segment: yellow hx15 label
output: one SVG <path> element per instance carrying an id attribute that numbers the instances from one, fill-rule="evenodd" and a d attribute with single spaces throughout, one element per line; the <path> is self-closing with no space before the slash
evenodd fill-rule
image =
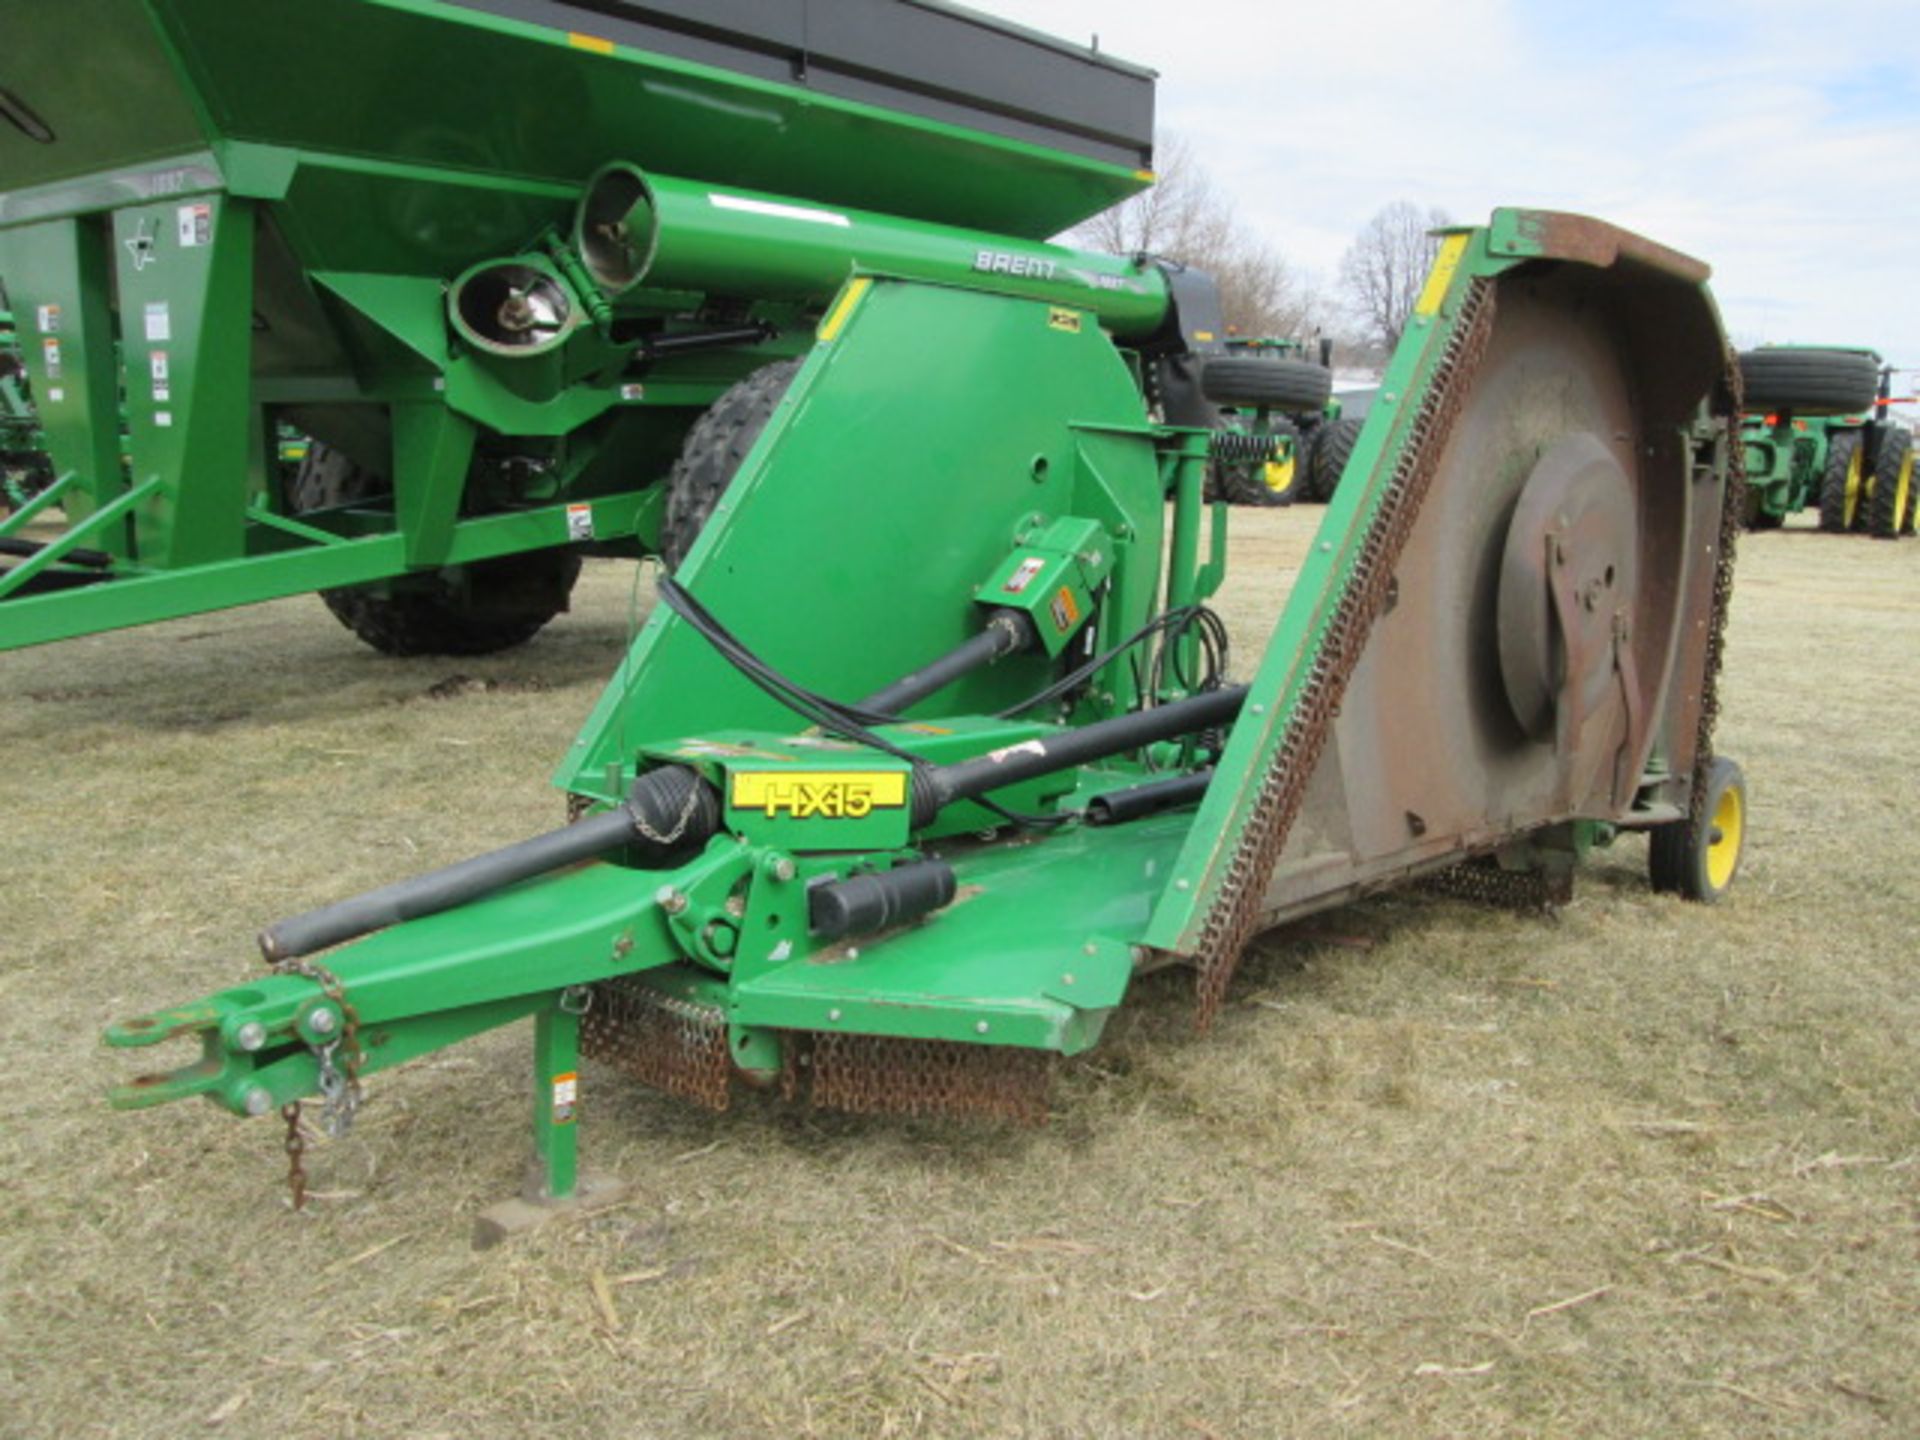
<path id="1" fill-rule="evenodd" d="M 769 818 L 785 813 L 796 819 L 818 818 L 861 819 L 878 809 L 903 807 L 906 803 L 906 775 L 900 772 L 740 772 L 732 774 L 731 803 L 734 809 L 761 810 Z"/>

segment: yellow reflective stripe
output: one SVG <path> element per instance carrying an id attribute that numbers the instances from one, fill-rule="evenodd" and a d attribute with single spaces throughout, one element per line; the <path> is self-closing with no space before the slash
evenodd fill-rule
<path id="1" fill-rule="evenodd" d="M 609 55 L 614 53 L 615 45 L 613 41 L 596 36 L 575 32 L 568 32 L 567 39 L 570 46 L 598 54 Z"/>
<path id="2" fill-rule="evenodd" d="M 857 277 L 848 284 L 838 301 L 818 331 L 818 339 L 823 342 L 829 342 L 835 339 L 848 320 L 851 314 L 872 284 L 871 277 Z"/>
<path id="3" fill-rule="evenodd" d="M 1464 254 L 1470 235 L 1464 232 L 1449 235 L 1444 238 L 1414 309 L 1415 314 L 1430 315 L 1437 313 Z"/>

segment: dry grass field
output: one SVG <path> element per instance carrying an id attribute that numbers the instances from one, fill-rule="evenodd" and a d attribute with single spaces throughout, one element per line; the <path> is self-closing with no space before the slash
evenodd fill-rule
<path id="1" fill-rule="evenodd" d="M 134 1116 L 108 1112 L 101 1090 L 133 1067 L 97 1043 L 105 1023 L 254 974 L 251 932 L 267 919 L 556 824 L 561 803 L 544 781 L 617 657 L 629 623 L 631 567 L 595 567 L 572 614 L 524 652 L 479 662 L 389 661 L 362 649 L 309 598 L 0 657 L 0 1094 L 0 1435 L 21 1436 L 635 1437 L 1904 1436 L 1920 1433 L 1920 944 L 1920 743 L 1920 548 L 1788 531 L 1743 540 L 1719 748 L 1745 763 L 1755 813 L 1743 877 L 1712 911 L 1649 893 L 1643 841 L 1629 838 L 1583 871 L 1574 904 L 1549 922 L 1427 897 L 1387 897 L 1258 942 L 1219 1027 L 1196 1040 L 1183 975 L 1147 981 L 1094 1055 L 1063 1072 L 1050 1125 L 1029 1131 L 796 1113 L 756 1100 L 718 1118 L 588 1072 L 583 1140 L 590 1162 L 631 1182 L 623 1205 L 473 1253 L 472 1213 L 516 1188 L 527 1138 L 528 1032 L 521 1026 L 373 1081 L 359 1129 L 309 1160 L 317 1199 L 301 1217 L 285 1208 L 279 1128 L 194 1105 Z M 1240 514 L 1233 592 L 1222 599 L 1247 668 L 1318 509 Z"/>

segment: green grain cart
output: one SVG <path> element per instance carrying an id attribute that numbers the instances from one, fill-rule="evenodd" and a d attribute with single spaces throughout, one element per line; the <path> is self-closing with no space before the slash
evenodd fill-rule
<path id="1" fill-rule="evenodd" d="M 1820 530 L 1830 533 L 1867 533 L 1883 539 L 1915 534 L 1914 439 L 1909 427 L 1891 416 L 1893 370 L 1873 350 L 1833 347 L 1771 346 L 1739 355 L 1747 410 L 1742 429 L 1748 498 L 1747 524 L 1754 529 L 1778 529 L 1790 515 L 1817 506 Z"/>
<path id="2" fill-rule="evenodd" d="M 748 1085 L 845 1111 L 1042 1117 L 1054 1063 L 1088 1050 L 1144 971 L 1187 967 L 1203 1022 L 1218 1012 L 1244 946 L 1259 930 L 1416 878 L 1499 904 L 1552 904 L 1592 847 L 1643 830 L 1655 886 L 1710 901 L 1734 883 L 1747 816 L 1739 769 L 1713 752 L 1717 676 L 1738 517 L 1736 377 L 1699 262 L 1592 219 L 1516 209 L 1448 234 L 1264 654 L 1233 665 L 1210 600 L 1226 578 L 1228 506 L 1204 500 L 1214 453 L 1218 306 L 1211 282 L 1174 264 L 1081 256 L 1041 241 L 1146 181 L 1147 73 L 926 2 L 743 7 L 737 31 L 656 6 L 360 0 L 115 2 L 29 9 L 4 161 L 33 182 L 0 200 L 6 275 L 61 312 L 47 424 L 74 530 L 34 557 L 58 568 L 81 540 L 108 556 L 102 580 L 0 603 L 0 623 L 44 638 L 313 586 L 365 586 L 363 634 L 499 637 L 553 612 L 580 548 L 665 551 L 675 570 L 556 775 L 570 822 L 510 847 L 265 926 L 259 978 L 119 1023 L 106 1038 L 159 1064 L 114 1091 L 126 1108 L 200 1096 L 239 1116 L 282 1116 L 299 1197 L 306 1102 L 344 1131 L 376 1072 L 510 1022 L 533 1018 L 535 1162 L 526 1194 L 485 1231 L 615 1192 L 578 1168 L 579 1120 L 614 1073 L 717 1108 Z M 315 437 L 294 497 L 267 481 L 274 416 Z M 61 74 L 81 32 L 124 103 L 18 78 Z M 132 473 L 111 464 L 114 333 L 129 383 Z"/>

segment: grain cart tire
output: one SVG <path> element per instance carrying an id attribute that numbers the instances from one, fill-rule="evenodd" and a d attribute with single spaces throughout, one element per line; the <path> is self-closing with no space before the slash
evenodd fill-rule
<path id="1" fill-rule="evenodd" d="M 1876 538 L 1893 539 L 1912 531 L 1914 453 L 1911 435 L 1906 431 L 1889 427 L 1884 432 L 1880 445 L 1871 490 L 1866 503 L 1866 528 Z"/>
<path id="2" fill-rule="evenodd" d="M 1219 467 L 1219 491 L 1229 503 L 1265 507 L 1291 506 L 1303 493 L 1307 466 L 1302 458 L 1304 447 L 1296 428 L 1287 420 L 1272 422 L 1269 433 L 1274 437 L 1292 442 L 1286 459 L 1270 462 L 1223 463 Z"/>
<path id="3" fill-rule="evenodd" d="M 1324 407 L 1331 393 L 1332 371 L 1313 363 L 1282 358 L 1256 359 L 1234 356 L 1207 359 L 1201 374 L 1201 389 L 1206 398 L 1220 405 L 1261 407 L 1286 411 L 1318 411 Z"/>
<path id="4" fill-rule="evenodd" d="M 1705 792 L 1692 817 L 1655 827 L 1650 831 L 1649 872 L 1653 889 L 1704 903 L 1717 903 L 1731 886 L 1737 874 L 1743 851 L 1747 802 L 1743 772 L 1735 762 L 1722 756 L 1713 760 L 1704 777 Z"/>
<path id="5" fill-rule="evenodd" d="M 1802 415 L 1845 414 L 1867 408 L 1877 396 L 1879 377 L 1877 360 L 1868 352 L 1814 348 L 1785 348 L 1744 351 L 1738 357 L 1744 385 L 1744 402 L 1749 410 L 1789 409 Z"/>
<path id="6" fill-rule="evenodd" d="M 678 569 L 739 466 L 753 446 L 802 364 L 795 359 L 766 365 L 734 384 L 691 427 L 669 476 L 665 516 L 661 529 L 660 554 L 669 571 Z"/>
<path id="7" fill-rule="evenodd" d="M 1314 448 L 1310 464 L 1309 497 L 1322 502 L 1331 501 L 1343 472 L 1352 454 L 1364 423 L 1361 419 L 1344 418 L 1329 422 L 1323 429 L 1318 443 Z"/>
<path id="8" fill-rule="evenodd" d="M 1845 534 L 1856 528 L 1863 512 L 1864 456 L 1860 433 L 1835 434 L 1830 441 L 1820 489 L 1819 510 L 1819 529 L 1826 533 Z"/>
<path id="9" fill-rule="evenodd" d="M 523 643 L 566 608 L 581 565 L 579 554 L 565 548 L 552 548 L 502 556 L 428 574 L 410 575 L 376 585 L 321 590 L 321 600 L 341 623 L 374 649 L 393 656 L 491 654 Z M 388 493 L 389 483 L 323 442 L 313 441 L 288 484 L 288 501 L 295 513 L 334 507 Z"/>

